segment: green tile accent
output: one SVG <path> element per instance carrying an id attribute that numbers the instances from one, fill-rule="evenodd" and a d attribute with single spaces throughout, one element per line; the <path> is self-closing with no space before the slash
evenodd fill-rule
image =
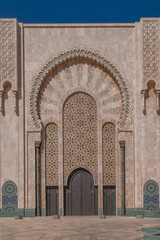
<path id="1" fill-rule="evenodd" d="M 159 218 L 160 216 L 160 210 L 150 211 L 145 210 L 142 208 L 126 208 L 125 211 L 126 215 L 125 213 L 125 216 L 134 216 L 144 214 L 144 218 L 145 217 L 157 218 L 155 217 Z M 121 209 L 119 208 L 117 208 L 117 214 L 119 217 L 121 213 Z"/>
<path id="2" fill-rule="evenodd" d="M 121 209 L 119 208 L 117 208 L 117 214 L 119 217 L 121 213 Z"/>
<path id="3" fill-rule="evenodd" d="M 99 208 L 99 216 L 102 216 L 103 214 L 103 208 Z"/>
<path id="4" fill-rule="evenodd" d="M 59 208 L 59 215 L 61 216 L 65 215 L 63 213 L 63 208 Z"/>
<path id="5" fill-rule="evenodd" d="M 32 217 L 36 216 L 36 209 L 25 209 L 25 217 Z"/>
<path id="6" fill-rule="evenodd" d="M 148 240 L 160 240 L 160 227 L 150 227 L 148 228 L 142 228 L 142 231 L 146 233 L 148 233 L 148 235 L 144 235 L 143 239 Z"/>
<path id="7" fill-rule="evenodd" d="M 16 211 L 10 212 L 6 212 L 1 209 L 0 213 L 0 217 L 14 217 L 19 215 L 20 216 L 24 216 L 24 209 L 17 209 Z"/>
<path id="8" fill-rule="evenodd" d="M 17 211 L 11 212 L 6 212 L 1 209 L 0 210 L 0 217 L 14 217 L 20 215 L 18 216 L 27 217 L 35 217 L 36 215 L 36 209 L 17 209 Z M 42 216 L 46 216 L 45 211 L 45 210 L 43 207 L 41 210 L 41 214 Z"/>
<path id="9" fill-rule="evenodd" d="M 41 211 L 41 216 L 46 216 L 46 213 L 44 208 L 42 208 Z"/>

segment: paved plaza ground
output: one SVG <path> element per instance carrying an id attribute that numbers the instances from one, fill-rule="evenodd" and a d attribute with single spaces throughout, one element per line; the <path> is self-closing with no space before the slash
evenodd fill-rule
<path id="1" fill-rule="evenodd" d="M 153 219 L 149 218 L 141 219 L 137 219 L 134 217 L 126 217 L 112 216 L 105 219 L 100 219 L 95 216 L 80 217 L 61 217 L 61 219 L 52 219 L 52 217 L 44 217 L 24 218 L 21 220 L 16 220 L 13 218 L 0 218 L 0 240 L 64 240 L 119 240 L 139 240 L 143 239 L 143 232 L 141 231 L 142 227 L 160 226 L 160 219 L 156 218 Z"/>

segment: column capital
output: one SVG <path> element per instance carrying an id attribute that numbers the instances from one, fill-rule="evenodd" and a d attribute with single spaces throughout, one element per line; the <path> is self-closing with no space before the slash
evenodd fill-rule
<path id="1" fill-rule="evenodd" d="M 41 144 L 41 142 L 40 141 L 36 141 L 35 143 L 35 147 L 38 148 L 40 148 Z"/>
<path id="2" fill-rule="evenodd" d="M 157 89 L 155 90 L 156 94 L 160 94 L 160 89 Z"/>
<path id="3" fill-rule="evenodd" d="M 160 89 L 156 89 L 155 91 L 157 100 L 156 107 L 157 114 L 160 114 L 160 98 L 159 100 L 160 96 Z"/>
<path id="4" fill-rule="evenodd" d="M 13 95 L 18 95 L 18 91 L 14 89 L 11 91 L 15 94 Z"/>
<path id="5" fill-rule="evenodd" d="M 0 96 L 3 96 L 4 92 L 4 90 L 0 90 Z"/>
<path id="6" fill-rule="evenodd" d="M 125 141 L 124 140 L 121 140 L 119 141 L 120 147 L 125 147 Z"/>
<path id="7" fill-rule="evenodd" d="M 146 95 L 147 93 L 147 89 L 142 89 L 141 92 L 141 94 Z"/>

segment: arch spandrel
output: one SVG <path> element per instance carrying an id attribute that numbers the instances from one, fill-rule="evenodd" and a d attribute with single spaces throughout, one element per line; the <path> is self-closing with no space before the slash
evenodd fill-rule
<path id="1" fill-rule="evenodd" d="M 91 91 L 100 99 L 103 116 L 104 118 L 110 115 L 110 118 L 115 120 L 119 123 L 119 127 L 123 128 L 127 120 L 130 110 L 130 95 L 128 87 L 125 81 L 118 71 L 111 63 L 101 56 L 90 51 L 82 50 L 73 50 L 60 55 L 48 62 L 45 66 L 37 76 L 32 87 L 30 98 L 30 112 L 32 120 L 36 129 L 41 129 L 41 122 L 46 120 L 42 116 L 42 112 L 44 108 L 43 104 L 53 105 L 53 106 L 58 105 L 59 99 L 71 89 L 78 87 L 83 87 Z M 48 118 L 52 115 L 57 115 L 58 109 L 52 108 L 52 112 L 48 113 L 44 112 L 43 115 L 48 114 Z M 50 103 L 51 99 L 45 99 L 45 90 L 47 96 L 47 90 L 52 96 L 52 101 L 56 102 Z"/>

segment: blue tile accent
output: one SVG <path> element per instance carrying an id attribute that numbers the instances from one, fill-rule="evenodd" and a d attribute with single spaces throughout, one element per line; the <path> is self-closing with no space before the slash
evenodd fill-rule
<path id="1" fill-rule="evenodd" d="M 2 187 L 2 210 L 6 212 L 13 212 L 17 210 L 18 208 L 18 198 L 17 193 L 18 191 L 17 186 L 13 181 L 9 180 L 5 182 Z"/>
<path id="2" fill-rule="evenodd" d="M 159 208 L 159 188 L 157 183 L 153 180 L 151 180 L 147 181 L 144 185 L 144 210 L 152 210 L 150 211 L 158 210 Z"/>

